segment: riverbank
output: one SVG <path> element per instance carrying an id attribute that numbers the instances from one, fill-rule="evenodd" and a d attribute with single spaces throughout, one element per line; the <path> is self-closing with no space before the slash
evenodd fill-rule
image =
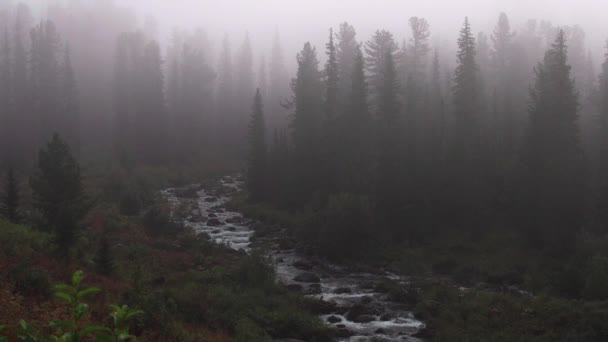
<path id="1" fill-rule="evenodd" d="M 303 295 L 312 300 L 318 301 L 317 312 L 322 320 L 333 329 L 338 341 L 419 341 L 413 337 L 425 324 L 415 319 L 407 305 L 394 300 L 387 290 L 387 284 L 405 284 L 410 280 L 382 271 L 369 272 L 353 271 L 318 258 L 312 258 L 295 250 L 296 242 L 280 226 L 272 225 L 244 216 L 240 213 L 226 208 L 226 204 L 232 196 L 237 196 L 240 183 L 232 177 L 223 177 L 216 186 L 208 184 L 164 191 L 164 195 L 172 205 L 177 219 L 183 216 L 185 225 L 191 228 L 196 232 L 210 236 L 211 240 L 237 250 L 253 253 L 263 253 L 274 268 L 280 283 L 296 295 Z"/>
<path id="2" fill-rule="evenodd" d="M 608 302 L 601 299 L 602 284 L 608 284 L 608 268 L 599 256 L 605 245 L 602 240 L 582 244 L 573 254 L 579 258 L 543 254 L 527 246 L 516 234 L 507 233 L 500 227 L 491 227 L 476 236 L 464 236 L 456 232 L 451 236 L 436 236 L 417 246 L 406 244 L 380 244 L 375 250 L 355 259 L 340 260 L 351 271 L 379 270 L 393 272 L 410 280 L 405 284 L 391 282 L 387 283 L 387 292 L 393 299 L 411 308 L 413 315 L 427 325 L 415 336 L 436 341 L 605 341 L 608 337 L 604 322 L 608 319 Z M 236 198 L 228 205 L 266 223 L 255 235 L 267 236 L 281 226 L 283 231 L 296 237 L 299 226 L 309 224 L 312 213 L 293 214 L 262 204 L 250 204 L 242 198 Z M 294 246 L 304 252 L 314 253 L 315 249 L 303 244 Z M 344 235 L 343 242 L 348 244 L 348 236 Z M 580 278 L 584 272 L 587 278 Z"/>

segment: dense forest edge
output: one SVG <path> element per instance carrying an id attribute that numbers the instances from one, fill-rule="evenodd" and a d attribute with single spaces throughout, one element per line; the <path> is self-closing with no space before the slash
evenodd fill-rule
<path id="1" fill-rule="evenodd" d="M 595 71 L 582 28 L 531 20 L 519 31 L 512 29 L 507 14 L 500 13 L 493 33 L 476 33 L 467 17 L 458 35 L 454 61 L 444 55 L 454 52 L 432 44 L 430 23 L 416 16 L 409 19 L 410 38 L 400 44 L 390 31 L 377 30 L 368 41 L 358 41 L 355 28 L 346 22 L 329 31 L 323 65 L 314 45 L 306 42 L 296 57 L 297 69 L 290 79 L 277 31 L 268 63 L 263 58 L 256 75 L 250 38 L 246 36 L 233 59 L 229 36 L 223 39 L 214 68 L 205 31 L 175 32 L 165 54 L 151 29 L 137 29 L 121 8 L 106 4 L 97 14 L 115 19 L 115 25 L 102 36 L 112 42 L 110 51 L 97 52 L 79 31 L 83 23 L 70 21 L 70 13 L 89 13 L 91 9 L 77 5 L 49 9 L 49 18 L 36 22 L 26 4 L 0 6 L 0 16 L 6 24 L 0 43 L 0 341 L 332 341 L 341 336 L 319 319 L 327 304 L 277 283 L 275 270 L 261 249 L 250 254 L 220 245 L 180 223 L 160 190 L 195 185 L 213 188 L 221 176 L 242 174 L 246 188 L 232 197 L 228 207 L 258 221 L 254 238 L 279 234 L 300 253 L 363 272 L 385 271 L 412 277 L 408 287 L 389 281 L 372 286 L 408 307 L 426 326 L 415 337 L 432 341 L 607 341 L 608 333 L 608 59 Z M 85 62 L 95 54 L 105 79 L 96 83 L 97 76 Z"/>

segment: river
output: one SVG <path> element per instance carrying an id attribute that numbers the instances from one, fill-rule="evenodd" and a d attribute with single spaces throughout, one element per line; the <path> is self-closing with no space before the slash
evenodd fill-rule
<path id="1" fill-rule="evenodd" d="M 301 291 L 307 295 L 333 304 L 332 312 L 319 317 L 326 323 L 334 327 L 339 341 L 360 342 L 422 341 L 412 336 L 424 327 L 423 323 L 415 319 L 410 311 L 402 305 L 391 301 L 387 295 L 377 290 L 377 285 L 388 279 L 405 287 L 408 283 L 408 278 L 385 272 L 371 273 L 352 272 L 345 268 L 302 255 L 290 246 L 286 247 L 274 242 L 273 237 L 266 237 L 266 243 L 271 246 L 268 253 L 275 267 L 278 280 L 290 289 L 296 291 Z M 197 185 L 177 189 L 173 188 L 164 190 L 162 194 L 172 206 L 174 212 L 179 208 L 187 208 L 185 217 L 178 217 L 185 225 L 194 229 L 196 233 L 207 234 L 215 242 L 237 250 L 248 252 L 257 247 L 252 240 L 255 224 L 261 224 L 246 218 L 240 213 L 226 209 L 225 204 L 230 199 L 230 195 L 240 191 L 241 184 L 236 177 L 227 176 L 220 179 L 218 184 L 212 187 Z"/>

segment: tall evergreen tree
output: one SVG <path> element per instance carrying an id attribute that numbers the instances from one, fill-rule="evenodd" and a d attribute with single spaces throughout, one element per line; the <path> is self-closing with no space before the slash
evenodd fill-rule
<path id="1" fill-rule="evenodd" d="M 351 86 L 348 103 L 338 122 L 338 131 L 341 138 L 339 142 L 339 159 L 340 163 L 338 175 L 339 183 L 339 189 L 343 192 L 365 195 L 369 195 L 371 191 L 373 172 L 373 134 L 369 133 L 369 128 L 372 124 L 368 102 L 368 90 L 365 75 L 365 65 L 363 56 L 360 46 L 356 46 L 354 62 L 351 74 Z"/>
<path id="2" fill-rule="evenodd" d="M 297 76 L 293 83 L 295 111 L 292 124 L 294 149 L 296 192 L 297 200 L 306 201 L 317 190 L 321 180 L 321 170 L 317 167 L 310 167 L 321 163 L 321 143 L 323 117 L 322 88 L 321 74 L 318 67 L 319 64 L 315 50 L 310 43 L 306 43 L 303 49 L 297 56 L 298 67 Z"/>
<path id="3" fill-rule="evenodd" d="M 144 162 L 157 164 L 167 161 L 168 145 L 168 126 L 169 122 L 167 114 L 164 92 L 164 79 L 162 71 L 162 62 L 159 45 L 153 41 L 145 45 L 142 58 L 139 64 L 140 69 L 138 73 L 139 78 L 136 121 L 138 126 L 137 130 L 138 144 L 138 155 Z"/>
<path id="4" fill-rule="evenodd" d="M 398 51 L 398 47 L 393 38 L 393 35 L 387 31 L 384 30 L 380 31 L 376 31 L 370 41 L 366 42 L 365 47 L 365 51 L 367 55 L 365 59 L 366 63 L 366 68 L 369 75 L 369 80 L 371 103 L 373 107 L 377 110 L 380 105 L 379 101 L 380 91 L 384 84 L 384 73 L 386 69 L 385 63 L 387 62 L 387 54 L 390 53 L 393 61 L 397 58 Z"/>
<path id="5" fill-rule="evenodd" d="M 525 196 L 529 201 L 525 210 L 530 220 L 529 231 L 536 242 L 545 243 L 552 247 L 561 248 L 571 246 L 574 237 L 581 227 L 584 181 L 584 158 L 580 147 L 578 121 L 578 95 L 568 62 L 568 52 L 564 30 L 560 30 L 554 44 L 546 53 L 543 62 L 536 67 L 536 81 L 530 93 L 530 118 L 523 160 L 527 173 L 527 179 Z"/>
<path id="6" fill-rule="evenodd" d="M 80 131 L 79 127 L 80 117 L 78 94 L 74 72 L 72 65 L 71 57 L 69 47 L 66 46 L 61 72 L 61 94 L 60 113 L 62 117 L 63 126 L 61 131 L 65 135 L 67 143 L 70 145 L 76 155 L 78 155 L 80 151 Z"/>
<path id="7" fill-rule="evenodd" d="M 515 34 L 512 32 L 509 20 L 505 13 L 501 13 L 497 24 L 491 37 L 492 45 L 490 53 L 490 57 L 493 74 L 493 84 L 494 94 L 493 105 L 497 122 L 495 126 L 497 138 L 499 141 L 499 145 L 502 150 L 511 149 L 516 145 L 515 136 L 515 119 L 513 111 L 511 88 L 513 79 L 512 70 L 513 39 Z"/>
<path id="8" fill-rule="evenodd" d="M 338 87 L 339 95 L 338 97 L 340 105 L 344 105 L 348 102 L 349 94 L 351 90 L 352 76 L 355 65 L 355 60 L 357 57 L 357 50 L 359 46 L 356 40 L 356 31 L 354 27 L 345 21 L 340 26 L 338 33 L 336 35 L 337 40 L 336 49 L 336 60 L 338 67 Z"/>
<path id="9" fill-rule="evenodd" d="M 267 151 L 266 140 L 265 123 L 261 91 L 257 89 L 254 99 L 254 103 L 252 109 L 252 114 L 249 129 L 249 143 L 250 147 L 248 171 L 247 183 L 250 198 L 257 201 L 265 199 L 266 190 L 267 164 Z"/>
<path id="10" fill-rule="evenodd" d="M 389 226 L 399 222 L 402 202 L 403 158 L 403 147 L 402 134 L 403 124 L 400 114 L 399 87 L 397 79 L 397 73 L 393 54 L 389 49 L 384 56 L 385 60 L 382 64 L 381 75 L 383 80 L 378 93 L 378 110 L 377 114 L 378 128 L 377 175 L 376 179 L 377 185 L 376 194 L 378 206 L 383 212 Z M 392 232 L 399 235 L 399 232 Z"/>
<path id="11" fill-rule="evenodd" d="M 472 158 L 479 142 L 479 101 L 480 91 L 478 74 L 479 70 L 476 60 L 476 51 L 475 40 L 467 17 L 458 40 L 457 65 L 455 70 L 453 92 L 455 126 L 453 152 L 456 159 L 466 160 Z"/>
<path id="12" fill-rule="evenodd" d="M 235 92 L 235 88 L 232 55 L 230 41 L 227 34 L 224 38 L 220 55 L 219 64 L 217 71 L 218 77 L 218 85 L 216 89 L 218 125 L 219 125 L 222 132 L 226 132 L 235 127 L 234 112 L 236 108 L 234 101 Z M 230 142 L 228 138 L 225 135 L 217 137 L 219 141 L 225 144 Z"/>
<path id="13" fill-rule="evenodd" d="M 71 152 L 70 147 L 55 133 L 50 142 L 40 151 L 36 170 L 30 181 L 33 192 L 34 206 L 43 216 L 46 228 L 54 233 L 55 240 L 59 248 L 58 252 L 64 256 L 68 256 L 71 248 L 77 239 L 79 221 L 83 216 L 83 192 L 80 167 Z"/>
<path id="14" fill-rule="evenodd" d="M 327 61 L 325 67 L 325 87 L 324 108 L 325 116 L 323 124 L 323 142 L 324 148 L 322 164 L 324 168 L 323 183 L 322 188 L 327 194 L 335 191 L 337 180 L 337 164 L 339 161 L 337 157 L 338 148 L 337 143 L 338 138 L 337 123 L 337 119 L 339 109 L 338 102 L 339 91 L 338 87 L 339 83 L 339 72 L 336 55 L 336 47 L 334 43 L 334 38 L 333 29 L 330 29 L 329 36 L 329 40 L 326 46 Z"/>

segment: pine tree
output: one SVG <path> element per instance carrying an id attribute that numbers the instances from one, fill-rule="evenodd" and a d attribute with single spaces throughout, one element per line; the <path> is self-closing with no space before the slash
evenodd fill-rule
<path id="1" fill-rule="evenodd" d="M 356 46 L 354 62 L 351 74 L 351 88 L 348 94 L 348 103 L 343 114 L 338 122 L 338 130 L 342 138 L 339 144 L 339 150 L 340 162 L 338 176 L 341 192 L 363 195 L 370 195 L 373 175 L 372 168 L 373 162 L 373 134 L 369 133 L 369 128 L 372 124 L 368 101 L 368 89 L 364 71 L 365 65 L 363 55 L 359 46 Z"/>
<path id="2" fill-rule="evenodd" d="M 139 82 L 137 90 L 138 92 L 136 121 L 137 125 L 138 151 L 138 155 L 144 163 L 157 164 L 165 162 L 168 156 L 168 126 L 169 122 L 167 114 L 164 91 L 164 78 L 162 70 L 162 62 L 159 45 L 155 42 L 151 41 L 144 47 L 143 54 L 139 63 L 139 67 L 137 75 Z"/>
<path id="3" fill-rule="evenodd" d="M 249 129 L 249 137 L 250 151 L 247 182 L 250 199 L 258 201 L 266 198 L 267 157 L 265 123 L 261 92 L 257 89 L 254 101 Z"/>
<path id="4" fill-rule="evenodd" d="M 357 56 L 357 49 L 359 49 L 359 45 L 356 40 L 356 32 L 353 26 L 345 22 L 340 25 L 339 31 L 336 35 L 337 40 L 336 49 L 336 60 L 338 67 L 338 78 L 339 104 L 344 105 L 347 103 L 352 84 L 352 79 L 351 79 Z"/>
<path id="5" fill-rule="evenodd" d="M 475 39 L 472 33 L 468 18 L 466 18 L 458 40 L 457 65 L 455 70 L 453 92 L 454 109 L 455 131 L 455 141 L 453 147 L 453 157 L 462 161 L 467 160 L 473 157 L 475 150 L 478 146 L 479 132 L 478 128 L 479 112 L 479 101 L 480 91 L 478 74 L 479 70 L 476 60 L 476 54 Z"/>
<path id="6" fill-rule="evenodd" d="M 98 272 L 104 275 L 111 275 L 114 271 L 116 267 L 111 253 L 111 249 L 109 241 L 106 233 L 104 232 L 100 240 L 99 247 L 96 254 L 94 259 L 96 268 Z"/>
<path id="7" fill-rule="evenodd" d="M 266 98 L 268 95 L 268 85 L 266 68 L 266 64 L 265 57 L 262 57 L 260 63 L 257 76 L 257 86 L 260 90 L 262 97 Z"/>
<path id="8" fill-rule="evenodd" d="M 322 88 L 321 74 L 318 67 L 319 63 L 316 55 L 316 51 L 310 43 L 306 43 L 303 49 L 297 56 L 298 67 L 297 76 L 293 84 L 295 111 L 292 124 L 295 164 L 296 200 L 305 202 L 317 190 L 321 181 L 321 169 L 312 166 L 321 164 L 321 143 L 323 117 Z"/>
<path id="9" fill-rule="evenodd" d="M 19 218 L 18 219 L 19 197 L 19 193 L 17 181 L 14 175 L 14 171 L 12 167 L 9 167 L 7 172 L 3 202 L 3 215 L 9 222 L 17 223 Z"/>
<path id="10" fill-rule="evenodd" d="M 398 47 L 393 38 L 393 35 L 387 31 L 384 30 L 380 31 L 376 31 L 371 40 L 365 43 L 365 51 L 367 55 L 365 59 L 366 63 L 366 68 L 369 74 L 369 81 L 371 100 L 372 105 L 376 110 L 379 105 L 380 107 L 379 98 L 378 100 L 380 91 L 384 84 L 383 74 L 386 69 L 387 54 L 390 53 L 394 62 L 397 57 Z"/>
<path id="11" fill-rule="evenodd" d="M 58 252 L 64 256 L 68 256 L 71 248 L 75 242 L 78 232 L 78 224 L 84 213 L 83 206 L 83 194 L 80 167 L 74 158 L 69 147 L 58 135 L 54 134 L 50 142 L 39 153 L 37 168 L 30 181 L 33 192 L 34 206 L 42 215 L 47 229 L 54 233 L 55 240 L 59 248 Z"/>
<path id="12" fill-rule="evenodd" d="M 512 150 L 516 143 L 515 138 L 515 118 L 513 114 L 514 109 L 512 105 L 511 82 L 513 78 L 512 71 L 513 38 L 515 34 L 511 30 L 509 19 L 505 13 L 501 13 L 497 24 L 491 37 L 492 45 L 490 53 L 490 59 L 493 75 L 493 89 L 495 89 L 493 104 L 497 122 L 495 126 L 497 131 L 496 134 L 501 150 Z"/>
<path id="13" fill-rule="evenodd" d="M 580 147 L 578 121 L 578 95 L 568 62 L 568 52 L 564 30 L 560 30 L 554 44 L 546 53 L 543 62 L 536 67 L 536 81 L 530 93 L 531 104 L 529 124 L 523 158 L 527 173 L 526 193 L 527 205 L 525 211 L 530 218 L 529 232 L 533 241 L 547 244 L 551 247 L 562 248 L 570 246 L 575 235 L 581 227 L 584 180 L 584 158 Z"/>
<path id="14" fill-rule="evenodd" d="M 339 83 L 339 71 L 336 56 L 336 47 L 334 43 L 334 38 L 333 29 L 330 29 L 329 36 L 329 40 L 326 46 L 327 61 L 325 67 L 325 90 L 324 105 L 325 117 L 323 123 L 323 142 L 324 148 L 322 165 L 324 168 L 323 183 L 322 188 L 326 194 L 335 191 L 337 181 L 336 177 L 339 159 L 337 158 L 338 150 L 337 141 L 341 138 L 336 135 L 338 135 L 337 124 L 339 107 L 338 102 L 339 91 L 338 87 Z"/>
<path id="15" fill-rule="evenodd" d="M 11 149 L 13 138 L 17 129 L 16 124 L 16 118 L 13 106 L 14 95 L 13 92 L 13 86 L 11 51 L 11 43 L 8 30 L 6 28 L 0 50 L 0 135 L 0 160 L 6 160 L 13 163 L 15 162 Z"/>
<path id="16" fill-rule="evenodd" d="M 402 200 L 402 180 L 404 176 L 403 164 L 402 131 L 403 125 L 400 114 L 399 89 L 394 58 L 392 52 L 388 51 L 385 55 L 385 60 L 382 64 L 381 76 L 383 81 L 378 93 L 378 111 L 377 115 L 378 127 L 377 175 L 376 179 L 377 183 L 376 195 L 379 208 L 383 211 L 387 226 L 395 225 L 400 219 Z"/>
<path id="17" fill-rule="evenodd" d="M 62 130 L 59 132 L 66 137 L 67 142 L 75 153 L 77 155 L 79 154 L 80 148 L 79 126 L 80 118 L 79 111 L 78 94 L 74 72 L 72 65 L 69 47 L 66 46 L 62 68 L 61 87 L 61 115 L 63 116 L 62 120 Z"/>

